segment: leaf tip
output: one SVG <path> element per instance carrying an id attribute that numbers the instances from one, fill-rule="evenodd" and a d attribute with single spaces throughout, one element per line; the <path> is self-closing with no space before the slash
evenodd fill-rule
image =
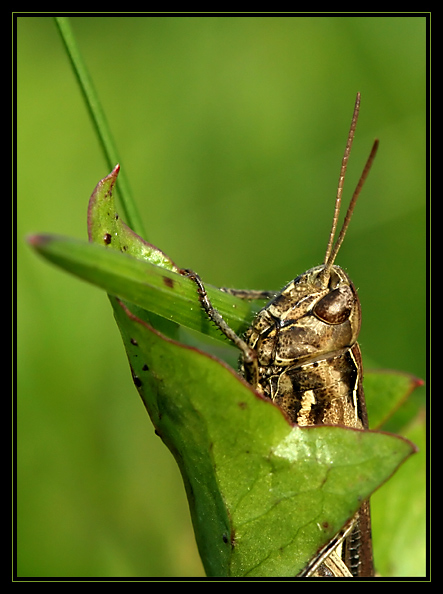
<path id="1" fill-rule="evenodd" d="M 105 184 L 110 183 L 110 189 L 112 189 L 116 181 L 120 168 L 120 164 L 117 163 L 111 172 L 106 176 L 97 184 L 97 188 L 102 188 Z"/>
<path id="2" fill-rule="evenodd" d="M 425 381 L 423 379 L 416 377 L 414 377 L 414 387 L 417 388 L 425 385 Z"/>
<path id="3" fill-rule="evenodd" d="M 28 244 L 37 250 L 44 248 L 47 244 L 51 242 L 52 238 L 51 234 L 32 234 L 25 237 Z"/>
<path id="4" fill-rule="evenodd" d="M 112 193 L 120 169 L 120 165 L 118 162 L 112 171 L 106 176 L 98 182 L 90 197 L 88 205 L 87 219 L 88 235 L 89 241 L 94 242 L 94 232 L 93 228 L 94 224 L 94 218 L 97 216 L 95 212 L 99 206 L 99 204 L 112 198 Z"/>

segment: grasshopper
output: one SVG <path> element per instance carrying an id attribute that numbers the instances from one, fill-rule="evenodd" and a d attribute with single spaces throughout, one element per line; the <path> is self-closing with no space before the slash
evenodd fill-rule
<path id="1" fill-rule="evenodd" d="M 347 274 L 334 263 L 345 236 L 358 197 L 372 165 L 378 146 L 378 139 L 374 144 L 352 197 L 337 239 L 334 244 L 347 166 L 354 137 L 360 106 L 360 93 L 358 93 L 342 162 L 331 229 L 323 264 L 315 267 L 298 276 L 277 293 L 264 291 L 222 290 L 246 299 L 271 299 L 258 313 L 243 337 L 237 335 L 210 302 L 200 276 L 189 270 L 184 271 L 196 284 L 200 302 L 207 315 L 240 350 L 240 373 L 258 393 L 276 403 L 282 410 L 290 422 L 303 426 L 325 424 L 339 425 L 360 429 L 369 429 L 362 383 L 362 358 L 357 340 L 361 323 L 361 307 L 355 287 Z M 365 501 L 350 522 L 311 560 L 298 577 L 369 577 L 374 575 L 373 564 L 369 502 Z"/>

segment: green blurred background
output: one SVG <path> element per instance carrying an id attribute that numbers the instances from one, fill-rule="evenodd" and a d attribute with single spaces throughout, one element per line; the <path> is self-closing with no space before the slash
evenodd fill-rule
<path id="1" fill-rule="evenodd" d="M 426 25 L 425 17 L 309 16 L 147 17 L 74 17 L 70 22 L 103 104 L 151 242 L 163 249 L 179 266 L 192 268 L 213 285 L 276 290 L 301 272 L 322 262 L 331 220 L 340 166 L 357 90 L 362 93 L 361 113 L 345 188 L 347 203 L 376 136 L 381 146 L 337 262 L 348 271 L 358 289 L 364 310 L 360 344 L 371 366 L 407 371 L 425 379 L 426 183 Z M 193 576 L 204 575 L 194 541 L 183 485 L 174 460 L 155 433 L 132 383 L 121 340 L 105 294 L 39 259 L 23 241 L 27 234 L 46 231 L 86 239 L 86 203 L 97 182 L 109 172 L 53 20 L 49 17 L 19 17 L 17 25 L 18 177 L 17 229 L 18 281 L 18 575 L 22 577 Z M 424 389 L 412 396 L 415 407 L 424 401 Z M 416 568 L 403 569 L 421 575 L 422 560 Z M 409 534 L 396 546 L 408 548 Z"/>

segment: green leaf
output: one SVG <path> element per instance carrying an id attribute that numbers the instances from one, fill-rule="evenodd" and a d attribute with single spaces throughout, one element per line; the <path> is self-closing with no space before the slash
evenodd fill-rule
<path id="1" fill-rule="evenodd" d="M 132 368 L 134 382 L 141 395 L 158 433 L 174 455 L 180 467 L 186 487 L 198 545 L 208 576 L 295 576 L 321 547 L 351 518 L 364 499 L 393 473 L 400 463 L 414 451 L 414 446 L 405 439 L 392 435 L 327 426 L 303 428 L 290 425 L 276 406 L 260 397 L 228 367 L 206 354 L 163 337 L 135 316 L 125 306 L 115 305 L 115 314 Z"/>
<path id="2" fill-rule="evenodd" d="M 88 208 L 88 237 L 91 242 L 126 253 L 140 260 L 144 260 L 156 265 L 175 272 L 180 273 L 180 269 L 175 265 L 171 259 L 160 250 L 140 237 L 122 221 L 115 207 L 114 197 L 113 193 L 115 184 L 120 171 L 120 166 L 116 165 L 111 173 L 98 183 L 90 198 Z"/>
<path id="3" fill-rule="evenodd" d="M 423 385 L 423 381 L 410 374 L 400 372 L 384 370 L 364 372 L 364 387 L 370 424 L 370 428 L 378 429 L 388 420 L 408 397 L 413 390 L 419 386 Z"/>
<path id="4" fill-rule="evenodd" d="M 413 441 L 418 447 L 418 453 L 396 472 L 384 487 L 371 498 L 372 518 L 372 530 L 375 548 L 375 561 L 378 573 L 383 576 L 422 577 L 426 575 L 426 561 L 428 540 L 427 527 L 428 516 L 427 509 L 427 479 L 426 472 L 427 442 L 424 421 L 424 410 L 407 427 L 403 428 L 404 436 Z"/>
<path id="5" fill-rule="evenodd" d="M 94 244 L 74 239 L 53 235 L 35 235 L 28 238 L 29 243 L 45 258 L 81 278 L 103 289 L 109 294 L 114 295 L 174 322 L 218 339 L 225 340 L 218 329 L 207 319 L 199 303 L 195 285 L 190 279 L 169 270 L 153 264 L 146 260 L 140 260 L 126 254 Z M 235 331 L 242 332 L 247 326 L 247 319 L 251 319 L 258 306 L 249 303 L 208 286 L 208 294 L 215 305 Z"/>
<path id="6" fill-rule="evenodd" d="M 88 212 L 88 232 L 91 243 L 54 236 L 36 235 L 29 242 L 47 259 L 125 301 L 111 300 L 128 355 L 134 380 L 158 433 L 177 459 L 186 487 L 198 545 L 207 574 L 211 576 L 296 576 L 324 543 L 329 541 L 354 514 L 363 500 L 385 481 L 414 449 L 412 443 L 392 435 L 327 426 L 303 428 L 291 426 L 272 403 L 259 397 L 234 371 L 217 359 L 167 338 L 151 327 L 152 313 L 215 338 L 225 340 L 201 310 L 195 286 L 161 250 L 144 241 L 120 220 L 113 203 L 113 190 L 119 166 L 98 184 L 91 197 Z M 210 299 L 237 334 L 243 332 L 259 307 L 208 286 Z M 377 424 L 398 401 L 401 389 L 392 390 L 396 397 L 382 397 L 392 381 L 387 375 L 378 387 L 367 373 L 368 401 L 383 399 L 383 404 L 374 415 Z"/>
<path id="7" fill-rule="evenodd" d="M 118 297 L 156 314 L 168 320 L 226 342 L 226 338 L 220 332 L 207 318 L 200 305 L 195 284 L 185 276 L 169 257 L 156 247 L 147 242 L 125 225 L 116 211 L 113 194 L 115 183 L 120 169 L 118 164 L 110 174 L 98 183 L 91 196 L 88 208 L 88 235 L 91 243 L 53 235 L 34 235 L 27 240 L 41 255 L 64 269 Z M 250 303 L 207 285 L 208 296 L 235 332 L 242 333 L 260 306 L 256 303 Z"/>

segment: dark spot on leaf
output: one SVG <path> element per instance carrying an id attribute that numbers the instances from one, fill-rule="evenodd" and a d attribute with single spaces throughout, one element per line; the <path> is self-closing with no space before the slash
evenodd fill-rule
<path id="1" fill-rule="evenodd" d="M 131 370 L 132 372 L 132 378 L 134 383 L 137 388 L 141 387 L 143 385 L 142 382 L 138 376 Z"/>
<path id="2" fill-rule="evenodd" d="M 173 279 L 164 276 L 163 279 L 164 284 L 168 287 L 173 289 L 174 283 Z"/>
<path id="3" fill-rule="evenodd" d="M 246 402 L 238 402 L 238 406 L 243 410 L 247 408 L 248 406 Z"/>
<path id="4" fill-rule="evenodd" d="M 125 244 L 123 247 L 122 245 L 122 250 L 125 251 L 127 251 L 128 248 Z"/>
<path id="5" fill-rule="evenodd" d="M 144 364 L 142 368 L 142 370 L 147 371 L 149 370 L 149 368 L 147 364 Z"/>
<path id="6" fill-rule="evenodd" d="M 112 237 L 110 233 L 106 233 L 103 237 L 103 240 L 106 245 L 109 245 L 111 243 Z"/>
<path id="7" fill-rule="evenodd" d="M 131 338 L 130 341 L 132 345 L 137 346 L 138 346 L 138 342 L 135 340 L 137 339 Z"/>
<path id="8" fill-rule="evenodd" d="M 223 533 L 222 538 L 224 543 L 228 543 L 228 537 L 226 533 Z"/>
<path id="9" fill-rule="evenodd" d="M 329 528 L 329 523 L 325 521 L 325 522 L 322 523 L 323 528 L 326 530 Z"/>
<path id="10" fill-rule="evenodd" d="M 117 214 L 116 212 L 114 216 L 115 220 L 118 220 L 119 218 L 118 212 Z"/>

